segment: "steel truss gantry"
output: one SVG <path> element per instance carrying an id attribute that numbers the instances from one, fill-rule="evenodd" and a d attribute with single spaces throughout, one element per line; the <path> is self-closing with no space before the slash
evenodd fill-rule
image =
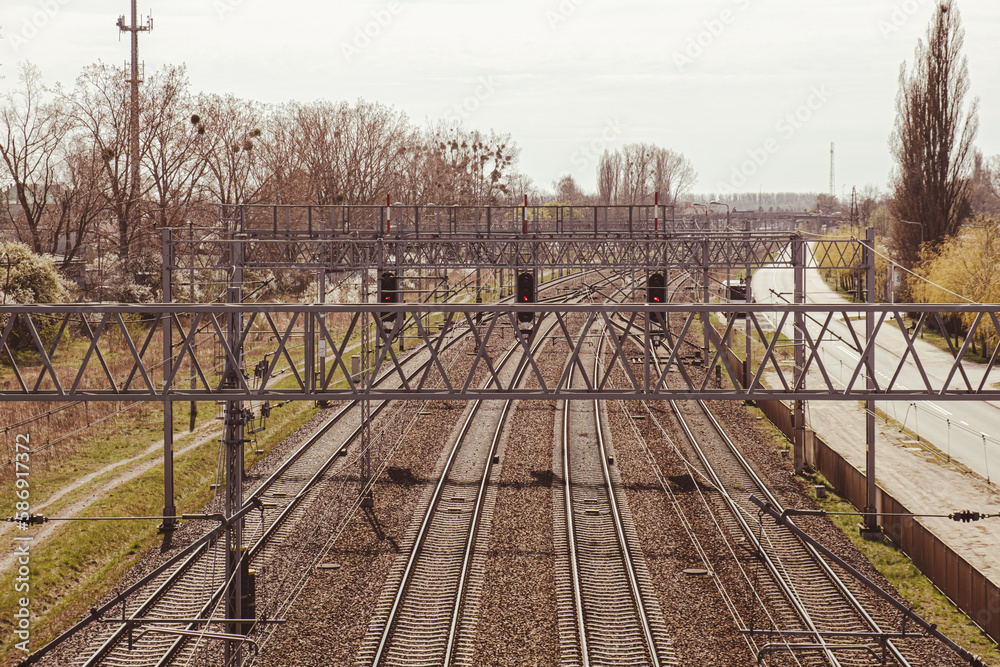
<path id="1" fill-rule="evenodd" d="M 536 266 L 554 269 L 613 267 L 652 270 L 698 267 L 712 269 L 755 263 L 790 264 L 789 246 L 798 235 L 793 231 L 754 231 L 754 220 L 737 220 L 741 230 L 719 228 L 705 229 L 688 220 L 660 220 L 653 212 L 666 213 L 666 207 L 632 206 L 609 207 L 443 207 L 426 211 L 424 207 L 238 207 L 220 228 L 165 229 L 165 269 L 169 272 L 232 269 L 237 251 L 246 270 L 288 269 L 335 272 L 355 271 L 376 266 L 387 259 L 398 269 L 490 269 L 517 268 L 529 257 Z M 824 245 L 810 265 L 819 268 L 851 269 L 861 265 L 862 251 L 856 240 L 838 240 Z"/>
<path id="2" fill-rule="evenodd" d="M 966 364 L 963 357 L 973 340 L 1000 333 L 1000 305 L 914 304 L 788 305 L 747 304 L 670 304 L 658 306 L 633 303 L 573 304 L 371 304 L 69 305 L 0 307 L 0 316 L 10 315 L 0 337 L 0 347 L 16 379 L 16 386 L 0 390 L 0 401 L 253 401 L 382 399 L 585 399 L 900 400 L 999 400 L 997 348 L 986 365 Z M 544 377 L 516 318 L 518 312 L 536 312 L 536 321 L 554 318 L 553 344 L 564 346 L 583 378 L 582 386 L 569 387 L 564 376 L 556 380 Z M 968 314 L 974 319 L 962 343 L 951 347 L 953 360 L 944 375 L 928 371 L 914 342 L 924 324 L 934 320 L 943 328 L 945 314 Z M 615 358 L 642 359 L 642 373 L 626 368 L 627 383 L 611 383 L 612 364 L 599 373 L 579 365 L 580 351 L 607 330 L 617 332 L 610 337 Z M 538 384 L 537 389 L 508 386 L 495 377 L 497 338 L 521 346 Z M 390 370 L 399 377 L 396 386 L 367 386 L 351 376 L 352 343 L 366 329 L 381 340 L 367 373 L 378 375 Z M 465 329 L 476 356 L 470 369 L 455 376 L 439 352 L 443 338 Z M 424 343 L 432 361 L 418 381 L 406 381 L 400 369 L 400 355 L 389 343 L 402 332 L 410 349 Z M 738 354 L 735 340 L 748 323 L 754 343 L 765 351 L 752 360 L 749 387 L 729 362 L 729 354 Z M 857 361 L 834 372 L 821 347 L 834 323 L 848 331 L 838 339 L 855 350 Z M 820 325 L 818 336 L 801 324 L 801 361 L 792 361 L 774 331 L 805 317 Z M 676 342 L 701 329 L 702 313 L 723 324 L 706 327 L 712 348 L 706 363 L 727 380 L 717 387 L 714 376 L 695 370 L 705 365 L 701 348 Z M 887 347 L 901 351 L 894 371 L 882 377 L 867 371 L 867 363 Z M 167 326 L 178 333 L 168 365 L 150 344 Z M 53 331 L 62 332 L 75 328 L 90 341 L 86 350 L 71 351 Z M 215 369 L 192 351 L 196 343 L 220 350 L 225 362 Z M 653 313 L 680 314 L 684 323 L 672 329 L 658 329 Z M 923 380 L 920 386 L 904 385 L 897 379 L 906 365 L 916 366 Z M 127 373 L 113 374 L 107 360 L 114 355 L 125 355 Z M 485 371 L 497 381 L 487 389 L 473 382 L 474 374 Z M 12 355 L 7 344 L 13 331 L 20 338 L 21 354 Z M 392 332 L 381 325 L 388 312 L 398 314 Z M 258 360 L 253 379 L 244 373 L 241 352 L 250 368 Z M 281 385 L 276 370 L 279 364 L 289 372 Z M 664 364 L 659 374 L 651 369 L 654 356 Z M 568 322 L 572 318 L 585 323 L 582 333 Z M 42 329 L 50 332 L 51 344 L 43 341 Z M 195 386 L 184 386 L 192 373 L 196 378 Z M 230 336 L 227 321 L 240 328 Z M 746 324 L 734 315 L 745 312 Z"/>

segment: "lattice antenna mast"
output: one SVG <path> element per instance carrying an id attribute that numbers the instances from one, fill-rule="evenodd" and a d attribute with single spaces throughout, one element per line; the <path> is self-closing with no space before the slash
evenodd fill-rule
<path id="1" fill-rule="evenodd" d="M 138 58 L 138 36 L 140 32 L 152 31 L 153 23 L 151 15 L 147 16 L 144 24 L 140 26 L 137 10 L 137 0 L 131 0 L 131 20 L 128 25 L 123 14 L 118 19 L 117 26 L 120 33 L 129 31 L 131 39 L 131 57 L 129 67 L 130 100 L 129 123 L 130 200 L 134 204 L 138 198 L 139 184 L 139 156 L 140 152 L 139 131 L 139 83 L 143 79 L 144 72 L 140 72 L 140 66 Z"/>
<path id="2" fill-rule="evenodd" d="M 835 198 L 835 146 L 834 142 L 831 142 L 830 147 L 830 165 L 829 188 L 829 194 L 831 198 Z"/>

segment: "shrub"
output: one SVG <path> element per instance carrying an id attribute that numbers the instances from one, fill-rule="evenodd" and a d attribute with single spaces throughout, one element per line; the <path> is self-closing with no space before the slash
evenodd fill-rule
<path id="1" fill-rule="evenodd" d="M 27 245 L 17 242 L 0 242 L 0 303 L 5 305 L 20 304 L 60 303 L 65 301 L 68 293 L 51 257 L 36 255 Z M 31 334 L 23 322 L 18 322 L 12 329 L 7 341 L 8 346 L 15 351 L 32 345 Z M 39 333 L 44 341 L 50 342 L 59 330 L 57 324 L 37 322 Z M 6 328 L 10 315 L 0 314 L 0 331 Z"/>

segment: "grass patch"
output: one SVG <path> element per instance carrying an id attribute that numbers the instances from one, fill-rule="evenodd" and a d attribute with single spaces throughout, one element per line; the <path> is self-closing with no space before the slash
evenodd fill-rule
<path id="1" fill-rule="evenodd" d="M 115 462 L 136 457 L 153 443 L 162 439 L 163 425 L 163 406 L 151 403 L 139 406 L 89 430 L 74 443 L 67 445 L 72 452 L 30 467 L 30 477 L 32 506 L 38 506 L 64 487 Z M 190 438 L 186 431 L 179 430 L 187 427 L 189 418 L 189 403 L 175 403 L 175 449 L 182 447 Z M 5 494 L 0 501 L 0 516 L 10 516 L 13 512 L 13 494 Z M 98 488 L 99 481 L 126 472 L 127 463 L 86 485 L 84 489 Z M 213 412 L 206 403 L 201 405 L 196 426 L 200 426 L 213 419 Z M 51 514 L 52 510 L 65 505 L 68 499 L 63 498 L 55 505 L 46 508 L 44 514 Z"/>
<path id="2" fill-rule="evenodd" d="M 940 350 L 946 352 L 950 355 L 954 355 L 949 344 L 949 340 L 937 330 L 924 326 L 921 330 L 918 339 L 928 343 Z M 963 356 L 963 361 L 984 364 L 989 361 L 989 355 L 984 354 L 985 349 L 980 340 L 975 347 L 975 352 L 971 343 Z M 887 320 L 884 325 L 892 326 L 898 328 L 898 323 L 894 320 Z M 952 339 L 952 345 L 956 350 L 961 348 L 964 339 L 959 341 L 957 346 Z"/>
<path id="3" fill-rule="evenodd" d="M 34 651 L 81 618 L 94 603 L 112 591 L 120 580 L 146 552 L 159 546 L 162 538 L 157 532 L 158 521 L 72 521 L 60 526 L 51 539 L 31 554 L 31 588 L 32 634 L 30 646 Z M 179 513 L 196 512 L 212 499 L 214 492 L 208 487 L 215 482 L 219 445 L 213 440 L 174 460 L 175 500 Z M 108 492 L 85 511 L 82 516 L 156 516 L 162 512 L 163 502 L 162 466 L 157 466 L 129 483 Z M 295 401 L 273 411 L 268 429 L 260 435 L 258 445 L 264 452 L 256 455 L 251 447 L 246 450 L 246 466 L 251 466 L 319 410 L 312 403 Z M 13 664 L 25 656 L 13 648 L 14 638 L 9 613 L 0 617 L 0 632 L 6 641 L 0 653 L 0 664 Z M 15 610 L 17 594 L 10 585 L 0 592 L 0 609 Z"/>

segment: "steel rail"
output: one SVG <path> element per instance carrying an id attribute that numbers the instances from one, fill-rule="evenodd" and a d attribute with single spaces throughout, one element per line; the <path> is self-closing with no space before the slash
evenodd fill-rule
<path id="1" fill-rule="evenodd" d="M 785 597 L 796 613 L 816 638 L 819 645 L 823 645 L 823 639 L 806 609 L 790 586 L 785 576 L 781 574 L 777 566 L 763 547 L 757 540 L 754 532 L 747 522 L 740 507 L 730 495 L 702 449 L 688 424 L 683 418 L 678 408 L 676 401 L 670 400 L 669 404 L 678 422 L 703 465 L 712 483 L 719 491 L 722 498 L 729 508 L 731 513 L 749 540 L 755 545 L 757 552 Z M 840 663 L 831 651 L 824 649 L 825 655 L 834 667 L 839 667 Z M 660 365 L 658 357 L 654 355 L 652 359 L 655 368 L 659 371 Z M 754 474 L 753 479 L 757 479 L 758 486 L 764 487 Z"/>
<path id="2" fill-rule="evenodd" d="M 653 665 L 659 667 L 660 661 L 642 596 L 627 540 L 621 515 L 622 511 L 616 497 L 608 463 L 607 447 L 604 437 L 599 401 L 593 399 L 594 423 L 601 462 L 602 476 L 614 526 L 615 537 L 622 560 L 629 589 L 642 632 L 648 654 Z M 563 401 L 562 426 L 562 459 L 566 530 L 573 595 L 575 606 L 575 618 L 580 646 L 581 665 L 588 667 L 591 663 L 591 643 L 588 639 L 587 621 L 584 606 L 584 597 L 576 535 L 576 524 L 574 520 L 572 487 L 573 483 L 570 460 L 570 401 Z M 603 335 L 599 340 L 594 361 L 596 369 L 600 364 L 600 356 L 604 340 Z M 575 365 L 571 365 L 569 371 L 570 383 L 575 372 Z"/>
<path id="3" fill-rule="evenodd" d="M 799 539 L 799 541 L 819 566 L 828 579 L 832 582 L 842 595 L 875 633 L 882 634 L 882 631 L 875 619 L 870 615 L 861 603 L 847 587 L 842 578 L 834 572 L 831 566 L 812 545 Z M 702 401 L 698 401 L 698 405 L 744 469 L 765 496 L 766 500 L 779 512 L 783 512 L 784 508 L 766 485 L 760 479 L 706 405 Z M 897 661 L 904 667 L 909 667 L 909 663 L 891 640 L 886 640 L 887 647 Z M 787 523 L 793 523 L 789 518 Z"/>
<path id="4" fill-rule="evenodd" d="M 322 478 L 325 473 L 349 445 L 360 436 L 364 426 L 360 424 L 320 467 L 299 491 L 294 498 L 286 504 L 281 513 L 268 527 L 257 541 L 249 548 L 243 557 L 252 560 L 267 544 L 279 527 L 283 524 L 306 495 Z M 321 427 L 322 431 L 310 437 L 308 442 L 310 446 L 317 441 L 337 421 L 360 402 L 356 400 L 343 408 L 328 422 Z M 164 667 L 188 639 L 190 635 L 181 635 L 175 640 L 174 644 L 156 666 Z M 198 615 L 203 616 L 216 606 L 227 584 L 222 584 Z M 294 461 L 290 460 L 264 482 L 254 495 L 262 494 L 264 485 L 268 486 L 290 467 Z M 380 401 L 370 415 L 373 419 L 388 406 L 389 401 Z M 440 352 L 445 351 L 469 334 L 467 332 L 446 342 Z M 410 380 L 434 360 L 428 359 L 420 364 L 406 379 Z M 394 370 L 389 370 L 376 380 L 376 385 L 395 375 Z M 304 445 L 294 455 L 296 460 L 308 448 Z M 479 401 L 474 409 L 478 410 Z"/>
<path id="5" fill-rule="evenodd" d="M 572 482 L 569 460 L 569 431 L 570 401 L 566 400 L 563 406 L 562 440 L 564 499 L 567 529 L 566 531 L 569 551 L 569 559 L 576 614 L 575 613 L 583 667 L 589 667 L 590 663 L 582 589 L 576 545 L 575 529 L 572 506 L 573 505 L 571 488 Z"/>
<path id="6" fill-rule="evenodd" d="M 426 512 L 422 521 L 388 615 L 372 662 L 373 666 L 380 664 L 388 648 L 394 625 L 425 541 L 454 461 L 478 413 L 483 401 L 478 400 L 473 403 L 450 452 L 434 490 Z M 513 400 L 506 400 L 495 428 L 485 466 L 481 476 L 467 538 L 445 646 L 443 665 L 450 665 L 457 636 L 458 622 L 476 537 L 492 466 L 491 462 L 494 455 Z M 546 332 L 533 334 L 532 343 L 536 350 L 543 345 L 548 332 L 555 328 L 557 322 L 551 321 Z M 520 382 L 529 365 L 526 357 L 522 356 L 515 371 L 515 383 Z M 514 354 L 520 350 L 520 346 L 514 346 L 501 358 L 500 367 L 505 366 Z M 492 376 L 487 385 L 494 383 Z"/>
<path id="7" fill-rule="evenodd" d="M 772 577 L 796 613 L 807 627 L 809 631 L 816 639 L 816 644 L 823 647 L 823 652 L 832 665 L 839 666 L 840 662 L 833 654 L 831 649 L 825 647 L 825 642 L 822 635 L 805 606 L 791 586 L 787 576 L 767 552 L 763 545 L 757 538 L 752 528 L 746 520 L 743 510 L 729 492 L 701 447 L 698 440 L 681 414 L 675 401 L 669 401 L 670 405 L 678 422 L 698 456 L 711 480 L 732 513 L 770 572 Z M 751 478 L 759 488 L 765 488 L 756 475 L 751 473 Z"/>
<path id="8" fill-rule="evenodd" d="M 259 499 L 308 451 L 335 425 L 357 407 L 359 400 L 354 400 L 341 408 L 338 412 L 325 422 L 265 480 L 251 494 L 247 500 Z M 252 557 L 265 545 L 279 525 L 290 515 L 292 510 L 336 460 L 350 443 L 359 436 L 362 427 L 358 426 L 352 433 L 321 466 L 319 471 L 308 480 L 306 484 L 286 506 L 280 515 L 270 524 L 261 537 L 247 552 L 246 557 Z M 203 554 L 210 543 L 206 542 L 193 553 L 148 597 L 132 615 L 131 619 L 136 619 L 166 594 Z M 81 667 L 92 667 L 101 661 L 128 632 L 124 625 L 113 633 Z M 179 636 L 158 664 L 164 664 L 188 640 L 189 636 Z M 217 604 L 225 585 L 216 590 L 198 615 L 202 616 Z M 416 376 L 434 360 L 429 358 L 420 363 L 408 376 L 408 381 Z M 397 376 L 393 368 L 376 379 L 375 386 Z M 373 411 L 372 417 L 376 416 L 388 405 L 388 401 L 380 401 Z M 446 342 L 441 351 L 448 349 L 464 338 L 460 336 Z M 420 353 L 421 347 L 414 349 L 411 357 Z M 75 627 L 74 632 L 83 628 Z"/>
<path id="9" fill-rule="evenodd" d="M 816 645 L 825 647 L 825 641 L 798 595 L 794 592 L 776 564 L 758 541 L 754 532 L 744 518 L 744 511 L 728 492 L 682 414 L 676 401 L 670 400 L 671 409 L 714 484 L 745 533 L 770 571 L 772 576 L 789 602 L 817 640 Z M 877 633 L 882 633 L 877 623 L 848 589 L 842 580 L 812 546 L 802 541 L 798 541 L 825 576 L 847 602 L 854 612 Z M 759 477 L 705 404 L 699 400 L 698 405 L 737 462 L 753 483 L 778 511 L 783 511 L 782 506 Z M 909 667 L 909 663 L 890 639 L 885 642 L 894 659 L 904 667 Z M 840 665 L 830 649 L 823 648 L 832 665 Z M 660 367 L 659 359 L 654 357 L 653 362 L 656 368 Z"/>
<path id="10" fill-rule="evenodd" d="M 506 400 L 504 404 L 491 443 L 485 468 L 478 489 L 471 522 L 471 526 L 465 548 L 454 608 L 452 614 L 443 665 L 447 667 L 451 664 L 451 658 L 457 638 L 460 612 L 464 598 L 475 541 L 478 535 L 479 523 L 492 469 L 492 461 L 498 446 L 513 400 Z M 528 363 L 521 363 L 515 382 L 520 382 L 523 375 L 528 367 Z"/>
<path id="11" fill-rule="evenodd" d="M 883 633 L 875 620 L 847 587 L 842 578 L 834 572 L 832 568 L 813 546 L 799 538 L 801 544 L 826 577 L 861 618 L 875 633 Z M 698 400 L 697 404 L 738 463 L 770 503 L 780 511 L 784 508 L 746 459 L 713 414 L 704 401 Z M 909 667 L 909 663 L 891 640 L 886 640 L 887 648 L 895 659 L 904 667 Z M 690 438 L 690 431 L 675 402 L 670 400 L 671 407 Z M 706 457 L 701 456 L 700 449 L 692 440 L 707 468 L 711 468 Z M 757 544 L 759 552 L 763 554 L 762 546 Z M 659 367 L 659 359 L 653 361 Z"/>
<path id="12" fill-rule="evenodd" d="M 306 452 L 353 408 L 357 405 L 358 401 L 351 401 L 323 424 L 251 494 L 250 499 L 259 498 Z M 203 555 L 208 543 L 205 543 L 172 573 L 131 615 L 134 620 L 148 609 L 169 590 L 197 559 Z M 122 627 L 112 634 L 81 667 L 91 667 L 99 662 L 127 632 L 126 627 Z M 351 440 L 347 440 L 328 460 L 323 467 L 324 472 Z M 414 376 L 431 360 L 426 360 L 414 372 Z M 378 382 L 385 380 L 392 372 L 388 372 L 379 378 Z M 384 401 L 377 409 L 375 415 L 385 405 Z M 314 482 L 314 478 L 307 484 Z M 211 600 L 215 600 L 214 593 Z M 355 430 L 355 435 L 360 431 Z"/>
<path id="13" fill-rule="evenodd" d="M 632 559 L 632 555 L 627 542 L 621 514 L 608 464 L 608 456 L 603 431 L 604 425 L 598 400 L 593 400 L 595 428 L 599 447 L 601 464 L 608 497 L 612 510 L 611 514 L 614 520 L 619 545 L 627 572 L 631 592 L 635 602 L 637 613 L 642 624 L 643 632 L 654 667 L 660 667 L 659 657 L 656 648 Z M 602 347 L 605 341 L 605 336 L 600 336 L 595 355 L 595 375 L 600 364 Z"/>

